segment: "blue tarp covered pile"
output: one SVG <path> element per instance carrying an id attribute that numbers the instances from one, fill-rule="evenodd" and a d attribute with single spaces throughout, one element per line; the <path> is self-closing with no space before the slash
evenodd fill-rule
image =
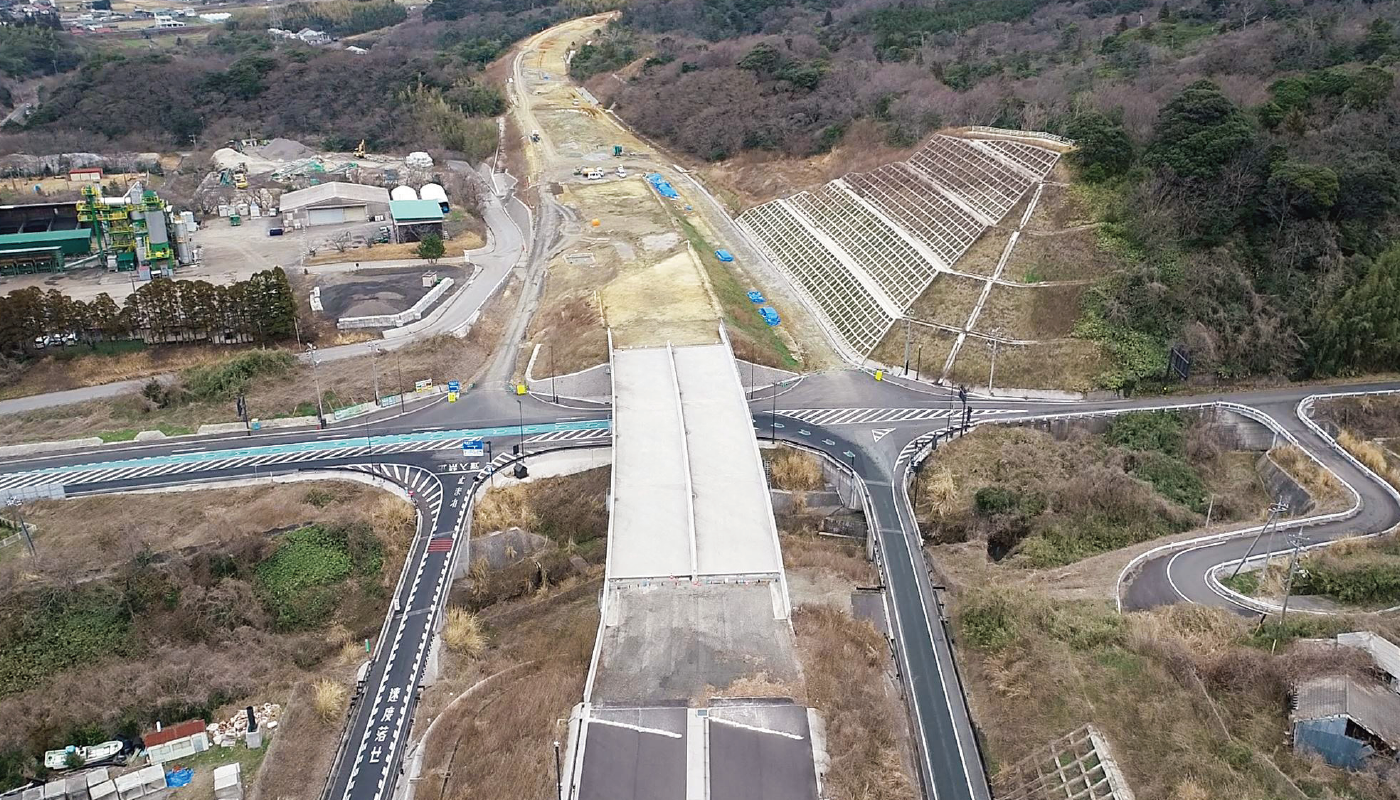
<path id="1" fill-rule="evenodd" d="M 728 263 L 734 261 L 734 257 L 727 249 L 717 249 L 715 252 L 717 258 L 722 262 Z"/>
<path id="2" fill-rule="evenodd" d="M 646 176 L 647 180 L 661 195 L 670 199 L 678 199 L 679 195 L 674 189 L 669 182 L 664 179 L 659 173 L 651 173 Z"/>
<path id="3" fill-rule="evenodd" d="M 166 783 L 168 787 L 183 787 L 188 785 L 192 779 L 192 768 L 185 768 L 166 773 Z"/>

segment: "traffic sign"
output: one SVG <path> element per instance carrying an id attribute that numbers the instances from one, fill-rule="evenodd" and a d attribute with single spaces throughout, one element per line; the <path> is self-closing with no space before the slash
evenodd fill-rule
<path id="1" fill-rule="evenodd" d="M 473 438 L 462 441 L 462 454 L 464 457 L 485 456 L 484 441 L 482 438 Z"/>
<path id="2" fill-rule="evenodd" d="M 421 393 L 427 391 L 433 387 L 433 381 L 429 378 L 424 380 L 415 381 L 415 393 Z"/>
<path id="3" fill-rule="evenodd" d="M 524 383 L 516 384 L 516 395 L 525 395 L 527 392 L 527 388 Z"/>
<path id="4" fill-rule="evenodd" d="M 460 393 L 460 381 L 453 380 L 448 382 L 448 391 L 451 393 Z"/>
<path id="5" fill-rule="evenodd" d="M 458 398 L 458 392 L 454 391 L 448 391 L 448 402 L 453 403 L 457 402 Z"/>

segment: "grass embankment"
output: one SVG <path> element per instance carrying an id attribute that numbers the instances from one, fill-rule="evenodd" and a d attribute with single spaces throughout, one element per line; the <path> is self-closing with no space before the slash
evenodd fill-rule
<path id="1" fill-rule="evenodd" d="M 1375 610 L 1400 605 L 1400 533 L 1393 532 L 1377 538 L 1344 540 L 1300 558 L 1292 590 L 1293 594 L 1323 597 L 1358 610 Z M 1247 596 L 1278 599 L 1285 594 L 1288 558 L 1287 554 L 1275 558 L 1269 566 L 1220 579 L 1224 585 Z"/>
<path id="2" fill-rule="evenodd" d="M 1222 452 L 1204 425 L 1174 412 L 1147 412 L 1116 416 L 1102 436 L 1073 430 L 1063 441 L 1031 428 L 988 426 L 937 451 L 919 475 L 917 514 L 925 537 L 940 544 L 984 539 L 991 558 L 1030 568 L 1052 568 L 1201 525 L 1209 508 L 1214 522 L 1253 519 L 1269 502 L 1252 467 L 1253 455 Z"/>
<path id="3" fill-rule="evenodd" d="M 37 557 L 0 564 L 0 717 L 8 722 L 0 732 L 0 786 L 7 787 L 35 774 L 44 749 L 136 735 L 149 724 L 231 713 L 229 706 L 279 699 L 296 685 L 322 676 L 343 682 L 364 653 L 362 641 L 377 634 L 391 586 L 411 538 L 414 516 L 406 503 L 364 488 L 335 483 L 143 496 L 92 498 L 32 504 L 27 510 L 37 526 Z M 289 522 L 297 525 L 282 535 L 268 534 Z"/>
<path id="4" fill-rule="evenodd" d="M 679 216 L 673 216 L 696 253 L 704 269 L 709 285 L 720 303 L 736 357 L 755 363 L 785 369 L 800 368 L 800 363 L 774 328 L 767 325 L 758 313 L 758 307 L 746 296 L 750 288 L 743 284 L 736 269 L 719 261 L 715 254 L 715 249 L 691 222 Z"/>
<path id="5" fill-rule="evenodd" d="M 476 537 L 517 527 L 547 540 L 540 549 L 512 560 L 512 564 L 500 570 L 489 570 L 485 556 L 475 559 L 471 566 L 471 589 L 458 603 L 469 610 L 478 611 L 496 603 L 537 593 L 579 574 L 570 557 L 579 556 L 590 564 L 600 565 L 605 557 L 608 516 L 606 499 L 611 479 L 610 468 L 604 467 L 564 476 L 546 478 L 488 490 L 474 505 L 472 531 Z"/>
<path id="6" fill-rule="evenodd" d="M 822 488 L 825 482 L 821 465 L 815 456 L 787 447 L 780 447 L 773 450 L 764 450 L 763 454 L 768 462 L 771 488 L 786 491 L 814 491 Z"/>
<path id="7" fill-rule="evenodd" d="M 1378 625 L 1374 619 L 1290 617 L 1286 628 L 1255 629 L 1249 621 L 1220 610 L 1185 604 L 1121 616 L 1105 602 L 1055 601 L 1035 592 L 982 589 L 960 592 L 952 606 L 974 716 L 984 736 L 993 773 L 1076 727 L 1090 722 L 1104 732 L 1134 794 L 1142 800 L 1295 797 L 1290 781 L 1308 797 L 1394 800 L 1393 776 L 1350 773 L 1293 756 L 1287 737 L 1287 696 L 1295 681 L 1339 670 L 1360 674 L 1366 657 L 1352 651 L 1288 646 L 1292 640 Z M 1400 633 L 1393 622 L 1378 621 L 1390 638 Z M 1269 654 L 1277 639 L 1278 655 Z"/>
<path id="8" fill-rule="evenodd" d="M 311 365 L 297 360 L 290 350 L 251 350 L 238 353 L 223 352 L 221 359 L 182 369 L 173 383 L 162 388 L 148 385 L 142 391 L 101 400 L 0 416 L 0 439 L 14 444 L 97 435 L 109 441 L 129 441 L 138 431 L 158 429 L 173 435 L 196 430 L 202 424 L 236 422 L 236 396 L 244 393 L 251 418 L 267 419 L 317 414 L 315 375 Z M 377 357 L 363 356 L 320 363 L 319 376 L 325 412 L 373 400 L 376 370 L 381 397 L 399 392 L 400 377 L 410 393 L 414 382 L 428 377 L 439 383 L 455 379 L 467 383 L 488 357 L 498 330 L 494 317 L 485 317 L 464 339 L 442 334 Z"/>

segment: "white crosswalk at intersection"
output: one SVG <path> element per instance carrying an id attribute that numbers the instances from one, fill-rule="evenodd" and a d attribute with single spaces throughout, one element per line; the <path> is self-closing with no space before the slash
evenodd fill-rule
<path id="1" fill-rule="evenodd" d="M 944 408 L 847 408 L 779 410 L 778 414 L 810 424 L 827 426 L 917 421 L 961 417 L 962 409 L 956 406 L 952 409 Z M 1019 409 L 972 409 L 972 417 L 1025 413 Z"/>

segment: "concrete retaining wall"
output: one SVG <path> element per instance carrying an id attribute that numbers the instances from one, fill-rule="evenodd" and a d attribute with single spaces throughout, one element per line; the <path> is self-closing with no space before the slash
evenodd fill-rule
<path id="1" fill-rule="evenodd" d="M 1268 488 L 1271 498 L 1280 499 L 1288 505 L 1288 514 L 1292 516 L 1303 516 L 1311 512 L 1316 505 L 1309 492 L 1290 475 L 1275 463 L 1267 452 L 1262 454 L 1256 464 L 1256 469 Z"/>
<path id="2" fill-rule="evenodd" d="M 373 328 L 389 328 L 400 327 L 408 323 L 420 320 L 424 315 L 454 284 L 453 278 L 444 278 L 435 285 L 417 302 L 410 308 L 397 314 L 359 317 L 343 317 L 337 320 L 338 329 Z"/>

